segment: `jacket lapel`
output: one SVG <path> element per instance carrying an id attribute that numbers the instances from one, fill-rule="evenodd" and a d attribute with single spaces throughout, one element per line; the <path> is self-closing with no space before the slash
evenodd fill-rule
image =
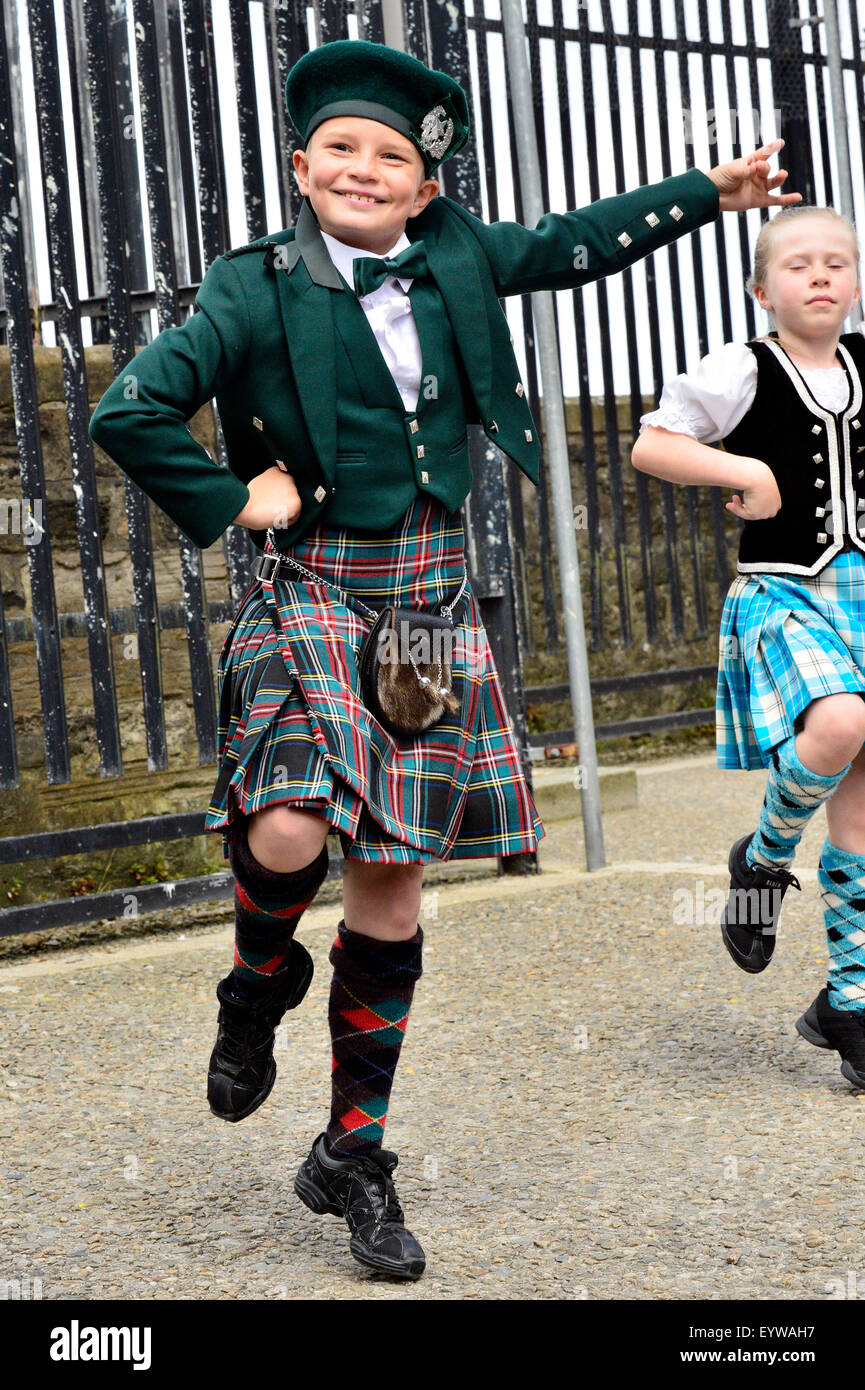
<path id="1" fill-rule="evenodd" d="M 435 198 L 418 217 L 407 224 L 406 232 L 410 240 L 422 238 L 426 245 L 429 271 L 444 301 L 460 354 L 478 406 L 484 419 L 491 413 L 492 377 L 492 356 L 489 327 L 482 284 L 474 257 L 465 241 L 466 235 L 454 217 L 443 215 Z"/>
<path id="2" fill-rule="evenodd" d="M 329 483 L 334 485 L 336 476 L 337 416 L 334 406 L 336 389 L 335 332 L 331 302 L 331 289 L 343 289 L 343 283 L 328 253 L 313 213 L 304 198 L 295 228 L 295 239 L 279 248 L 275 269 L 279 303 L 287 345 L 292 364 L 300 406 L 323 472 Z"/>

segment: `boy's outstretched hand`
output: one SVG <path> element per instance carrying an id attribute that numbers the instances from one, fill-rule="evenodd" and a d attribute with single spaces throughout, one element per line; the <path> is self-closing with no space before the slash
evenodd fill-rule
<path id="1" fill-rule="evenodd" d="M 785 144 L 784 139 L 778 139 L 765 145 L 748 156 L 717 166 L 709 172 L 708 177 L 718 186 L 720 197 L 720 211 L 743 211 L 753 208 L 788 205 L 802 200 L 802 193 L 789 193 L 773 196 L 771 192 L 787 179 L 788 171 L 782 170 L 770 177 L 769 159 Z"/>

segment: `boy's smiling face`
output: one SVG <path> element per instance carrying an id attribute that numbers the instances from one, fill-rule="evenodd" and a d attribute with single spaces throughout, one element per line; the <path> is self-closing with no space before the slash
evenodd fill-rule
<path id="1" fill-rule="evenodd" d="M 409 139 L 385 124 L 365 117 L 339 116 L 327 119 L 310 135 L 306 150 L 295 150 L 293 160 L 301 194 L 308 196 L 322 230 L 349 245 L 363 248 L 372 254 L 385 255 L 400 237 L 408 219 L 418 215 L 439 191 L 435 179 L 425 177 L 422 156 Z"/>

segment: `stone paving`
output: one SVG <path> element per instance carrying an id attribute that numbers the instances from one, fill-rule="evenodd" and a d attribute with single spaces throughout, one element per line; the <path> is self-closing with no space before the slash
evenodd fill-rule
<path id="1" fill-rule="evenodd" d="M 757 821 L 763 775 L 715 771 L 713 756 L 638 767 L 639 806 L 605 816 L 606 869 L 585 873 L 579 820 L 553 823 L 541 847 L 541 875 L 502 879 L 494 872 L 438 888 L 424 900 L 425 959 L 393 1092 L 385 1143 L 401 1155 L 395 1178 L 408 1224 L 425 1246 L 428 1271 L 415 1285 L 365 1271 L 350 1255 L 345 1222 L 309 1212 L 292 1192 L 293 1173 L 328 1116 L 327 954 L 340 913 L 337 904 L 314 904 L 299 931 L 317 966 L 311 992 L 278 1033 L 276 1086 L 264 1107 L 238 1126 L 212 1117 L 205 1101 L 205 1069 L 215 1033 L 215 985 L 231 957 L 229 904 L 216 904 L 211 923 L 165 937 L 112 942 L 6 962 L 0 969 L 4 1045 L 0 1073 L 0 1281 L 29 1280 L 45 1299 L 683 1299 L 716 1298 L 824 1299 L 865 1293 L 862 1145 L 865 1101 L 840 1075 L 838 1056 L 807 1046 L 792 1026 L 824 981 L 826 952 L 815 876 L 825 814 L 810 824 L 795 867 L 804 889 L 786 897 L 776 957 L 766 974 L 752 978 L 737 970 L 721 946 L 716 909 L 730 842 Z"/>

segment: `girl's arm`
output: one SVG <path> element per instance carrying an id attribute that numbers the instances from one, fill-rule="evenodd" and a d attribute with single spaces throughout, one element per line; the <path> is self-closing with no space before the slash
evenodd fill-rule
<path id="1" fill-rule="evenodd" d="M 631 457 L 632 464 L 639 470 L 675 483 L 703 485 L 718 485 L 740 489 L 752 485 L 762 470 L 768 471 L 767 466 L 759 460 L 724 452 L 700 442 L 692 436 L 648 424 L 633 446 Z"/>
<path id="2" fill-rule="evenodd" d="M 764 519 L 775 515 L 780 508 L 781 501 L 775 478 L 767 464 L 758 459 L 720 451 L 700 442 L 692 436 L 648 424 L 633 445 L 631 463 L 639 470 L 675 483 L 731 487 L 739 491 L 725 507 L 745 520 Z"/>

